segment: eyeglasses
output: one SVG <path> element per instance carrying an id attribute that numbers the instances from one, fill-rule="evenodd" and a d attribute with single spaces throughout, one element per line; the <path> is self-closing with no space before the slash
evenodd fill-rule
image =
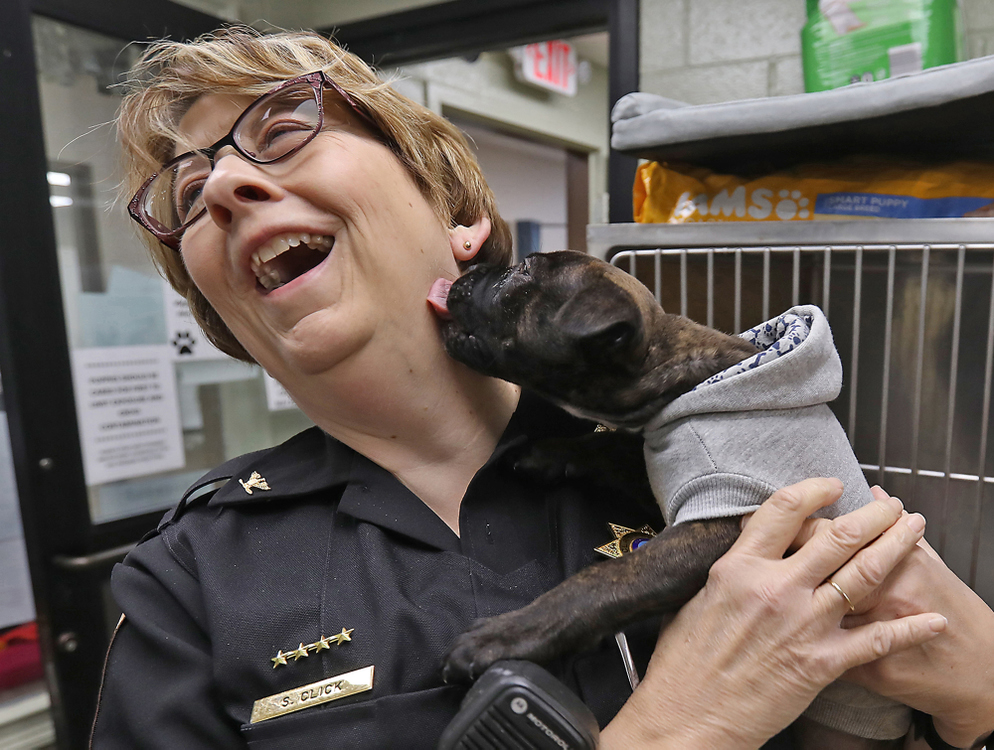
<path id="1" fill-rule="evenodd" d="M 139 188 L 128 207 L 130 216 L 170 248 L 179 250 L 181 234 L 207 211 L 202 189 L 215 165 L 215 157 L 222 148 L 230 145 L 244 158 L 256 164 L 270 164 L 290 157 L 310 142 L 322 129 L 324 122 L 323 88 L 327 86 L 334 90 L 365 123 L 376 129 L 370 118 L 358 108 L 354 100 L 321 70 L 283 82 L 248 106 L 237 119 L 228 134 L 209 147 L 181 154 L 168 162 Z"/>

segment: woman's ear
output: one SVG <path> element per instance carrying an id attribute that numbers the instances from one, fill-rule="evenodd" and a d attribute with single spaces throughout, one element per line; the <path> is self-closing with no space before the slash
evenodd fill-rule
<path id="1" fill-rule="evenodd" d="M 457 262 L 462 263 L 469 261 L 475 257 L 490 234 L 492 226 L 489 217 L 483 215 L 475 222 L 469 226 L 457 225 L 448 230 L 452 253 Z"/>

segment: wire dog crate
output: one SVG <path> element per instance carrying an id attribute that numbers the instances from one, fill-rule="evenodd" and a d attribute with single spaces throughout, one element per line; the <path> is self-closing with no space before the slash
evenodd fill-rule
<path id="1" fill-rule="evenodd" d="M 990 435 L 992 371 L 994 359 L 994 221 L 983 219 L 663 225 L 594 225 L 588 228 L 588 250 L 639 277 L 666 309 L 728 332 L 738 332 L 766 320 L 797 304 L 818 304 L 828 316 L 844 368 L 843 392 L 832 405 L 870 482 L 879 483 L 929 519 L 928 538 L 952 568 L 990 603 L 994 601 L 994 516 L 988 471 L 994 451 Z"/>

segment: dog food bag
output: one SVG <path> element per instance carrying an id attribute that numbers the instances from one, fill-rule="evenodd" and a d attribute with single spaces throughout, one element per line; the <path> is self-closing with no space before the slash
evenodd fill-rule
<path id="1" fill-rule="evenodd" d="M 962 59 L 962 33 L 958 0 L 807 0 L 807 21 L 802 31 L 802 58 L 806 92 L 813 92 L 836 88 L 853 83 L 874 81 L 909 74 Z"/>
<path id="2" fill-rule="evenodd" d="M 828 164 L 809 164 L 751 179 L 715 173 L 703 168 L 644 161 L 637 170 L 633 194 L 634 219 L 641 223 L 681 223 L 727 221 L 801 221 L 819 219 L 934 218 L 994 216 L 994 164 L 978 162 L 959 162 L 937 165 L 865 157 Z"/>

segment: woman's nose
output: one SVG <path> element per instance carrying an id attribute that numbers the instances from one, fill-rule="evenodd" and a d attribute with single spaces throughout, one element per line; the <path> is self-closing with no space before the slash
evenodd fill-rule
<path id="1" fill-rule="evenodd" d="M 282 195 L 282 190 L 259 166 L 249 162 L 234 153 L 230 152 L 216 160 L 214 168 L 203 186 L 203 195 L 206 208 L 213 222 L 223 229 L 228 229 L 233 222 L 262 203 L 279 199 Z"/>

